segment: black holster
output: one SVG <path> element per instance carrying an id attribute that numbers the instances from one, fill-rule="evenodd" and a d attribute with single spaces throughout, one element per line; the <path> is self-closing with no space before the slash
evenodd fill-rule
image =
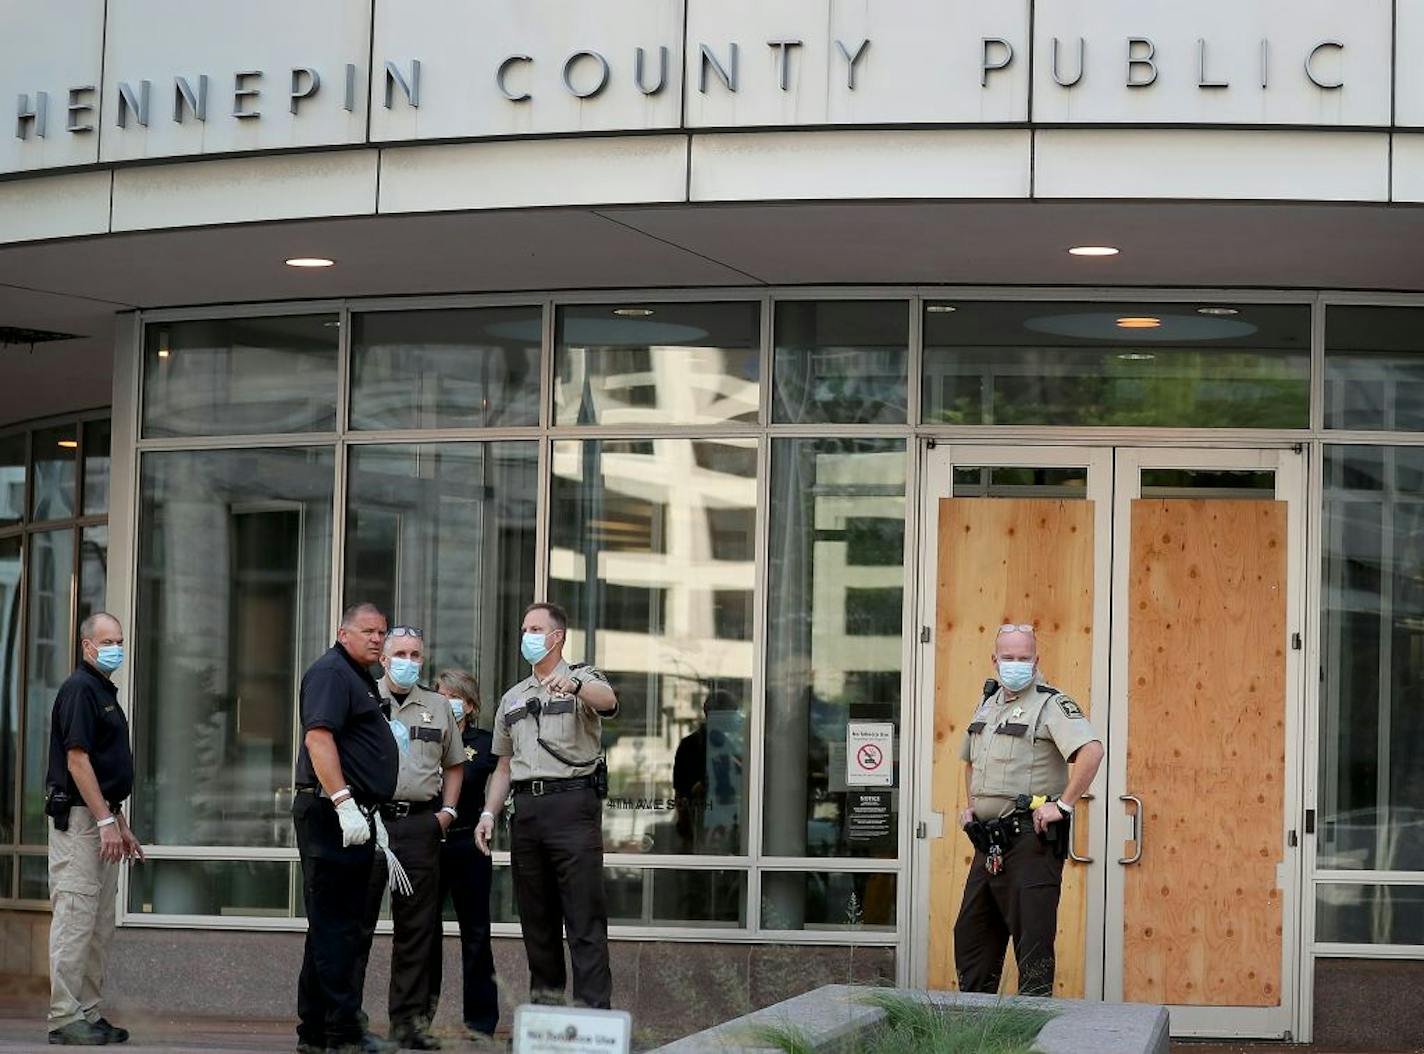
<path id="1" fill-rule="evenodd" d="M 1072 820 L 1070 816 L 1065 816 L 1061 821 L 1048 825 L 1044 833 L 1037 836 L 1046 848 L 1050 849 L 1055 857 L 1060 860 L 1065 860 L 1068 856 L 1072 838 Z"/>
<path id="2" fill-rule="evenodd" d="M 46 815 L 50 816 L 57 831 L 64 832 L 69 829 L 69 812 L 74 803 L 67 791 L 61 788 L 52 787 L 47 790 L 44 801 L 44 811 Z"/>
<path id="3" fill-rule="evenodd" d="M 963 828 L 976 851 L 984 853 L 988 853 L 992 845 L 985 822 L 976 819 Z"/>

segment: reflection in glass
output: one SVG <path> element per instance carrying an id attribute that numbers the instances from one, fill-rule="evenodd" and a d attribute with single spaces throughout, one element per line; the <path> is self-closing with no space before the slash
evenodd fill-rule
<path id="1" fill-rule="evenodd" d="M 76 470 L 78 439 L 78 428 L 71 424 L 55 428 L 38 431 L 33 434 L 33 489 L 31 519 L 37 521 L 65 519 L 74 516 L 76 505 Z"/>
<path id="2" fill-rule="evenodd" d="M 12 899 L 15 894 L 15 872 L 16 864 L 14 855 L 0 853 L 0 899 Z"/>
<path id="3" fill-rule="evenodd" d="M 611 925 L 736 928 L 745 927 L 746 872 L 739 870 L 710 870 L 610 867 L 605 869 L 604 883 Z"/>
<path id="4" fill-rule="evenodd" d="M 1021 497 L 1050 498 L 1076 500 L 1086 498 L 1087 469 L 1082 467 L 1054 467 L 994 466 L 972 467 L 955 466 L 953 470 L 953 497 L 1017 498 Z"/>
<path id="5" fill-rule="evenodd" d="M 1325 427 L 1338 429 L 1424 431 L 1424 307 L 1329 306 L 1326 310 L 1325 363 Z"/>
<path id="6" fill-rule="evenodd" d="M 775 347 L 773 421 L 784 423 L 903 423 L 907 420 L 909 304 L 899 301 L 781 301 L 775 306 Z"/>
<path id="7" fill-rule="evenodd" d="M 27 437 L 24 431 L 6 436 L 0 437 L 0 527 L 11 526 L 22 521 L 25 517 Z"/>
<path id="8" fill-rule="evenodd" d="M 528 674 L 518 655 L 521 612 L 534 596 L 538 458 L 536 442 L 359 445 L 350 449 L 343 603 L 368 600 L 379 605 L 394 622 L 418 626 L 425 632 L 427 682 L 442 668 L 456 667 L 475 672 L 484 695 L 481 723 L 490 728 L 503 689 Z"/>
<path id="9" fill-rule="evenodd" d="M 764 871 L 762 875 L 762 928 L 770 930 L 833 930 L 894 932 L 896 917 L 896 875 L 877 873 L 798 872 Z M 787 911 L 792 904 L 797 910 Z"/>
<path id="10" fill-rule="evenodd" d="M 25 901 L 47 902 L 49 898 L 49 886 L 48 861 L 46 856 L 23 855 L 19 856 L 19 899 Z"/>
<path id="11" fill-rule="evenodd" d="M 108 419 L 85 422 L 83 429 L 84 468 L 83 479 L 83 516 L 102 515 L 108 512 L 110 483 L 111 445 L 111 425 Z"/>
<path id="12" fill-rule="evenodd" d="M 48 757 L 50 712 L 57 690 L 72 671 L 71 624 L 71 586 L 74 569 L 74 531 L 68 529 L 31 534 L 28 540 L 29 573 L 27 590 L 26 677 L 26 708 L 23 800 L 22 844 L 46 845 L 47 835 L 42 808 Z"/>
<path id="13" fill-rule="evenodd" d="M 443 310 L 363 313 L 353 316 L 351 422 L 356 429 L 400 429 L 538 425 L 539 357 L 543 315 L 539 306 Z"/>
<path id="14" fill-rule="evenodd" d="M 107 524 L 82 528 L 80 544 L 80 568 L 78 597 L 79 605 L 75 620 L 76 628 L 91 614 L 106 609 L 109 531 Z"/>
<path id="15" fill-rule="evenodd" d="M 1321 884 L 1316 886 L 1316 941 L 1321 943 L 1424 945 L 1424 886 L 1376 884 Z M 1415 831 L 1413 837 L 1420 838 L 1420 831 Z"/>
<path id="16" fill-rule="evenodd" d="M 759 406 L 760 314 L 758 303 L 695 303 L 678 304 L 566 306 L 558 309 L 555 368 L 555 416 L 557 424 L 694 424 L 756 421 Z"/>
<path id="17" fill-rule="evenodd" d="M 130 868 L 129 911 L 141 914 L 211 915 L 280 918 L 295 917 L 293 899 L 301 897 L 300 864 L 287 861 L 203 861 L 159 859 L 146 861 L 143 866 Z"/>
<path id="18" fill-rule="evenodd" d="M 768 612 L 765 850 L 771 856 L 895 857 L 897 850 L 898 782 L 886 788 L 847 786 L 845 746 L 849 721 L 890 722 L 899 728 L 903 630 L 903 529 L 905 518 L 906 447 L 903 441 L 875 439 L 787 439 L 773 443 Z M 881 523 L 872 536 L 860 525 L 869 520 L 894 522 L 895 530 Z M 797 919 L 802 907 L 787 902 L 777 909 Z M 882 817 L 879 825 L 862 822 L 868 816 Z"/>
<path id="19" fill-rule="evenodd" d="M 151 324 L 145 330 L 143 433 L 145 437 L 332 431 L 336 426 L 338 322 L 336 315 L 302 315 L 262 318 L 239 318 Z"/>
<path id="20" fill-rule="evenodd" d="M 133 722 L 137 777 L 134 825 L 142 841 L 158 844 L 280 846 L 293 844 L 290 808 L 296 696 L 301 672 L 330 644 L 334 628 L 329 617 L 334 466 L 329 447 L 146 453 L 141 461 L 135 628 L 131 631 L 135 706 Z"/>
<path id="21" fill-rule="evenodd" d="M 746 851 L 744 772 L 753 657 L 752 619 L 727 616 L 728 590 L 750 595 L 755 583 L 756 478 L 698 461 L 696 441 L 660 438 L 632 450 L 620 442 L 572 441 L 554 443 L 549 597 L 570 611 L 569 657 L 592 661 L 607 674 L 620 699 L 620 714 L 603 728 L 610 772 L 610 795 L 604 812 L 605 846 L 609 852 L 739 854 Z M 727 440 L 719 445 L 755 454 L 756 440 Z"/>
<path id="22" fill-rule="evenodd" d="M 923 419 L 925 423 L 1083 426 L 1301 428 L 1308 426 L 1310 311 L 1308 305 L 1209 305 L 1207 315 L 1195 304 L 1112 304 L 1077 302 L 968 302 L 928 305 L 924 320 Z"/>
<path id="23" fill-rule="evenodd" d="M 15 789 L 19 756 L 20 690 L 19 677 L 22 617 L 21 608 L 22 545 L 19 537 L 0 538 L 0 845 L 15 843 Z"/>
<path id="24" fill-rule="evenodd" d="M 1268 470 L 1246 470 L 1143 468 L 1140 474 L 1140 498 L 1172 499 L 1176 498 L 1226 500 L 1274 500 L 1276 487 L 1275 472 Z"/>
<path id="25" fill-rule="evenodd" d="M 1424 448 L 1325 447 L 1323 659 L 1317 860 L 1318 868 L 1424 871 L 1424 723 L 1424 489 Z"/>

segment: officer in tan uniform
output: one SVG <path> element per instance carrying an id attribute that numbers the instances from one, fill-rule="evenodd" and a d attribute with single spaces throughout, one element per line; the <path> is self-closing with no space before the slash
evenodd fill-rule
<path id="1" fill-rule="evenodd" d="M 399 767 L 393 800 L 379 806 L 392 850 L 409 879 L 410 893 L 392 892 L 391 911 L 393 926 L 389 995 L 390 1038 L 406 1049 L 439 1049 L 439 1041 L 429 1034 L 429 1008 L 434 1004 L 430 964 L 442 939 L 439 867 L 442 840 L 455 818 L 463 781 L 465 757 L 460 733 L 447 698 L 419 684 L 424 658 L 423 632 L 411 626 L 394 626 L 387 635 L 382 656 L 381 706 L 398 747 Z M 374 934 L 387 881 L 385 858 L 378 854 L 368 889 L 364 926 L 366 935 Z M 356 991 L 363 988 L 370 945 L 367 938 L 355 964 Z"/>
<path id="2" fill-rule="evenodd" d="M 475 833 L 476 846 L 488 853 L 495 817 L 513 786 L 514 812 L 511 828 L 511 864 L 529 970 L 532 1002 L 563 1002 L 566 978 L 560 928 L 566 931 L 572 968 L 572 997 L 575 1004 L 608 1009 L 612 988 L 607 943 L 607 913 L 602 874 L 602 799 L 606 793 L 606 769 L 601 753 L 601 722 L 617 715 L 618 699 L 603 674 L 590 665 L 569 664 L 562 658 L 567 629 L 567 614 L 557 604 L 535 603 L 523 613 L 521 654 L 533 667 L 532 675 L 505 692 L 494 721 L 492 749 L 498 760 Z"/>
<path id="3" fill-rule="evenodd" d="M 1054 942 L 1063 867 L 1068 848 L 1073 807 L 1092 783 L 1103 757 L 1103 744 L 1073 700 L 1044 681 L 1038 669 L 1036 636 L 1031 625 L 1004 625 L 997 634 L 993 656 L 999 679 L 986 682 L 984 698 L 967 729 L 962 748 L 969 804 L 958 819 L 976 848 L 953 935 L 960 991 L 998 992 L 1008 940 L 1013 939 L 1022 995 L 1051 996 L 1055 971 Z"/>

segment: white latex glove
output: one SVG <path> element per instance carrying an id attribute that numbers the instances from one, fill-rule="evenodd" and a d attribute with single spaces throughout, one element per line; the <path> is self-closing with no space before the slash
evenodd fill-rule
<path id="1" fill-rule="evenodd" d="M 376 845 L 385 854 L 388 876 L 388 886 L 393 894 L 412 895 L 413 887 L 403 867 L 394 853 L 389 847 L 388 834 L 379 812 L 374 812 L 373 817 L 375 828 Z"/>
<path id="2" fill-rule="evenodd" d="M 366 844 L 371 838 L 370 827 L 366 817 L 351 797 L 346 797 L 336 807 L 337 817 L 341 826 L 344 847 Z"/>

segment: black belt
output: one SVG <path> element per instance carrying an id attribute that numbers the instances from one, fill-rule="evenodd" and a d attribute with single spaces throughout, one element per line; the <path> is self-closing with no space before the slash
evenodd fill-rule
<path id="1" fill-rule="evenodd" d="M 579 777 L 521 780 L 513 781 L 512 787 L 515 794 L 527 793 L 537 797 L 549 794 L 595 787 L 594 780 L 588 775 Z"/>
<path id="2" fill-rule="evenodd" d="M 390 819 L 399 819 L 408 816 L 436 811 L 440 807 L 438 798 L 422 802 L 400 801 L 393 801 L 380 804 L 378 808 L 383 818 Z"/>

